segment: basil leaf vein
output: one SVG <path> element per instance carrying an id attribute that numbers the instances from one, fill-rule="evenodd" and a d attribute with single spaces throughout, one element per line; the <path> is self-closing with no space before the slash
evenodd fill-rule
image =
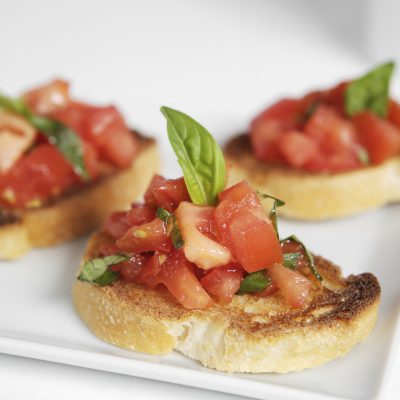
<path id="1" fill-rule="evenodd" d="M 237 293 L 256 293 L 261 291 L 271 284 L 271 279 L 266 275 L 265 270 L 261 270 L 251 273 L 247 274 L 242 281 L 239 289 Z"/>
<path id="2" fill-rule="evenodd" d="M 389 91 L 389 87 L 390 79 L 394 69 L 395 64 L 391 61 L 372 70 L 362 77 L 351 82 L 347 87 L 345 93 L 345 110 L 347 115 L 351 116 L 360 112 L 369 110 L 381 117 L 385 117 L 388 111 Z"/>
<path id="3" fill-rule="evenodd" d="M 176 155 L 183 172 L 186 185 L 191 199 L 194 204 L 205 205 L 213 205 L 216 203 L 218 194 L 224 189 L 226 181 L 226 172 L 225 161 L 221 149 L 212 136 L 203 126 L 187 115 L 179 111 L 166 107 L 161 107 L 161 111 L 167 120 L 167 129 L 169 140 Z"/>
<path id="4" fill-rule="evenodd" d="M 83 281 L 96 284 L 102 286 L 110 284 L 119 278 L 117 273 L 108 269 L 108 267 L 119 263 L 125 261 L 129 259 L 129 257 L 125 255 L 117 254 L 100 258 L 96 258 L 85 262 L 77 279 Z"/>
<path id="5" fill-rule="evenodd" d="M 64 124 L 49 118 L 36 115 L 33 113 L 22 99 L 14 99 L 0 94 L 0 109 L 12 112 L 21 116 L 27 120 L 31 125 L 48 138 L 50 143 L 55 146 L 72 166 L 77 174 L 84 180 L 89 180 L 90 178 L 84 162 L 82 142 L 78 134 Z"/>

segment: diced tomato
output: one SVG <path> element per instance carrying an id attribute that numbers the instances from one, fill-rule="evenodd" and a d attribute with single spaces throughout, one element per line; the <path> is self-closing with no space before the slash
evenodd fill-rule
<path id="1" fill-rule="evenodd" d="M 300 100 L 287 99 L 283 99 L 265 110 L 251 122 L 250 135 L 253 149 L 256 156 L 260 159 L 278 163 L 285 162 L 280 153 L 276 142 L 279 136 L 279 134 L 287 130 L 292 130 L 298 128 L 301 120 L 300 112 L 302 104 Z"/>
<path id="2" fill-rule="evenodd" d="M 248 273 L 271 267 L 273 264 L 282 262 L 282 254 L 279 242 L 274 229 L 272 225 L 264 220 L 257 217 L 249 210 L 243 209 L 235 214 L 232 219 L 228 228 L 229 232 L 232 252 L 238 261 Z"/>
<path id="3" fill-rule="evenodd" d="M 120 250 L 119 249 L 115 244 L 116 243 L 102 243 L 99 248 L 99 252 L 101 256 L 106 256 L 113 255 L 119 253 Z"/>
<path id="4" fill-rule="evenodd" d="M 82 140 L 83 145 L 84 159 L 84 163 L 89 174 L 92 179 L 96 179 L 100 174 L 101 172 L 99 155 L 97 150 L 96 149 L 93 145 L 86 141 Z"/>
<path id="5" fill-rule="evenodd" d="M 290 131 L 279 136 L 278 144 L 279 148 L 285 159 L 288 164 L 296 168 L 301 168 L 308 162 L 312 160 L 317 156 L 319 151 L 318 146 L 316 142 L 313 138 L 308 137 L 302 133 L 297 131 Z"/>
<path id="6" fill-rule="evenodd" d="M 353 125 L 350 121 L 343 118 L 332 108 L 325 105 L 320 105 L 311 116 L 304 128 L 306 135 L 316 140 L 324 154 L 334 154 L 338 152 L 345 151 L 352 148 L 357 139 L 357 135 Z"/>
<path id="7" fill-rule="evenodd" d="M 37 88 L 26 92 L 23 97 L 28 106 L 36 113 L 43 115 L 47 115 L 63 109 L 68 105 L 70 100 L 69 93 L 69 85 L 66 81 L 60 80 L 56 80 Z"/>
<path id="8" fill-rule="evenodd" d="M 183 252 L 174 250 L 163 264 L 160 273 L 160 281 L 166 286 L 170 292 L 176 299 L 180 303 L 187 309 L 202 309 L 207 308 L 212 305 L 212 301 L 210 297 L 191 270 L 189 261 L 185 257 Z"/>
<path id="9" fill-rule="evenodd" d="M 216 297 L 218 301 L 224 304 L 230 303 L 233 297 L 239 289 L 244 272 L 242 268 L 238 265 L 232 265 L 213 269 L 204 276 L 200 281 L 202 285 L 207 291 L 210 294 Z"/>
<path id="10" fill-rule="evenodd" d="M 225 265 L 231 260 L 231 254 L 229 250 L 221 244 L 200 232 L 197 226 L 204 224 L 210 216 L 214 209 L 212 207 L 200 206 L 187 202 L 181 202 L 175 213 L 178 225 L 184 241 L 184 252 L 187 259 L 202 269 L 209 269 Z"/>
<path id="11" fill-rule="evenodd" d="M 388 120 L 397 127 L 400 128 L 400 104 L 393 100 L 392 99 L 389 103 L 389 109 L 388 116 Z"/>
<path id="12" fill-rule="evenodd" d="M 348 82 L 342 82 L 337 85 L 331 89 L 327 90 L 325 96 L 325 102 L 330 105 L 334 107 L 337 112 L 339 112 L 339 114 L 343 115 L 345 114 L 344 109 L 344 98 L 346 89 L 348 85 Z"/>
<path id="13" fill-rule="evenodd" d="M 297 267 L 307 267 L 309 263 L 306 253 L 302 245 L 299 243 L 295 241 L 291 240 L 286 240 L 282 242 L 281 243 L 282 254 L 294 253 L 298 253 L 300 255 L 297 261 Z"/>
<path id="14" fill-rule="evenodd" d="M 128 211 L 118 211 L 110 214 L 103 223 L 102 230 L 110 235 L 115 238 L 119 238 L 124 235 L 131 226 L 132 226 L 128 218 Z"/>
<path id="15" fill-rule="evenodd" d="M 303 307 L 309 298 L 311 293 L 312 285 L 310 281 L 303 275 L 295 271 L 289 269 L 280 264 L 274 264 L 268 271 L 274 285 L 276 285 L 281 290 L 282 294 L 289 305 L 296 308 L 299 308 Z"/>
<path id="16" fill-rule="evenodd" d="M 113 106 L 105 107 L 96 107 L 76 102 L 71 102 L 68 107 L 53 114 L 54 118 L 70 127 L 95 146 L 103 159 L 120 168 L 125 168 L 129 166 L 137 150 L 137 145 L 136 141 L 126 125 L 120 113 Z"/>
<path id="17" fill-rule="evenodd" d="M 170 251 L 172 245 L 170 237 L 167 235 L 165 223 L 156 217 L 153 221 L 142 225 L 132 227 L 121 237 L 116 242 L 117 246 L 123 251 L 137 253 L 152 251 L 157 251 L 166 252 Z"/>
<path id="18" fill-rule="evenodd" d="M 111 267 L 112 271 L 118 271 L 122 279 L 126 282 L 138 282 L 138 278 L 145 265 L 147 259 L 144 255 L 135 254 L 130 257 L 130 259 L 122 262 Z"/>
<path id="19" fill-rule="evenodd" d="M 396 126 L 368 111 L 353 116 L 353 121 L 359 133 L 361 141 L 369 153 L 370 159 L 373 164 L 378 164 L 399 153 L 400 149 L 400 131 Z"/>
<path id="20" fill-rule="evenodd" d="M 183 201 L 189 201 L 190 198 L 183 178 L 168 180 L 159 175 L 155 175 L 149 185 L 144 197 L 146 203 L 156 207 L 161 207 L 171 212 Z"/>
<path id="21" fill-rule="evenodd" d="M 154 289 L 157 285 L 161 283 L 160 276 L 161 267 L 164 261 L 166 260 L 167 256 L 156 251 L 148 260 L 138 276 L 138 282 L 145 285 L 150 288 Z"/>
<path id="22" fill-rule="evenodd" d="M 0 197 L 2 202 L 7 206 L 21 207 L 38 206 L 49 197 L 55 196 L 73 184 L 77 183 L 78 179 L 71 166 L 59 151 L 53 146 L 49 144 L 43 144 L 36 147 L 28 154 L 19 160 L 15 166 L 6 174 L 0 177 Z"/>
<path id="23" fill-rule="evenodd" d="M 257 296 L 260 297 L 267 297 L 271 296 L 276 293 L 279 289 L 272 281 L 265 289 L 260 292 L 257 293 Z"/>
<path id="24" fill-rule="evenodd" d="M 155 208 L 145 204 L 135 203 L 131 205 L 131 209 L 128 212 L 128 220 L 132 226 L 139 225 L 150 222 L 156 217 L 156 212 Z"/>

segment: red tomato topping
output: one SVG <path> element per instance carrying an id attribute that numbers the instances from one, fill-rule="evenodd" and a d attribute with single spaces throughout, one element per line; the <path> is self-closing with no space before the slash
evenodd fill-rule
<path id="1" fill-rule="evenodd" d="M 129 220 L 127 211 L 117 211 L 109 215 L 103 223 L 102 230 L 110 235 L 115 238 L 118 238 L 124 235 L 131 226 L 132 225 Z"/>
<path id="2" fill-rule="evenodd" d="M 172 245 L 170 237 L 167 234 L 165 224 L 159 218 L 155 218 L 153 221 L 142 225 L 130 227 L 125 234 L 116 241 L 117 246 L 123 251 L 128 252 L 138 253 L 152 251 L 157 251 L 166 252 L 170 251 Z"/>
<path id="3" fill-rule="evenodd" d="M 139 274 L 137 281 L 140 283 L 145 285 L 150 288 L 154 289 L 157 285 L 161 283 L 160 276 L 161 267 L 162 263 L 166 260 L 167 256 L 160 253 L 155 252 L 146 263 L 146 264 Z"/>
<path id="4" fill-rule="evenodd" d="M 391 102 L 390 100 L 389 107 L 388 120 L 397 127 L 400 128 L 400 104 L 392 100 Z"/>
<path id="5" fill-rule="evenodd" d="M 202 285 L 207 291 L 211 295 L 215 296 L 220 303 L 226 304 L 230 303 L 233 297 L 239 289 L 243 276 L 244 272 L 240 265 L 233 265 L 213 269 L 204 276 L 200 281 Z"/>
<path id="6" fill-rule="evenodd" d="M 169 211 L 174 211 L 182 201 L 191 201 L 183 178 L 167 180 L 159 175 L 155 175 L 152 180 L 144 196 L 145 202 L 150 205 L 164 208 Z"/>
<path id="7" fill-rule="evenodd" d="M 310 281 L 303 275 L 293 270 L 288 269 L 280 264 L 274 264 L 268 271 L 274 285 L 276 285 L 281 291 L 285 299 L 292 307 L 299 308 L 303 307 L 310 296 L 312 285 Z"/>
<path id="8" fill-rule="evenodd" d="M 353 122 L 358 130 L 362 142 L 369 153 L 370 159 L 373 164 L 379 164 L 388 158 L 397 154 L 400 150 L 400 130 L 394 125 L 370 112 L 364 112 L 353 116 Z"/>
<path id="9" fill-rule="evenodd" d="M 145 265 L 147 259 L 145 256 L 137 254 L 133 254 L 129 260 L 122 262 L 111 267 L 112 270 L 119 272 L 121 279 L 127 282 L 138 282 L 138 278 Z"/>
<path id="10" fill-rule="evenodd" d="M 173 251 L 163 264 L 159 275 L 162 283 L 167 287 L 170 292 L 185 308 L 192 309 L 202 309 L 207 308 L 212 305 L 212 301 L 210 297 L 199 281 L 191 270 L 190 264 L 181 251 Z"/>
<path id="11" fill-rule="evenodd" d="M 19 160 L 15 166 L 6 174 L 0 176 L 0 202 L 6 206 L 21 207 L 40 206 L 49 196 L 53 196 L 62 192 L 73 184 L 79 181 L 71 166 L 57 149 L 49 144 L 41 144 L 33 149 L 29 154 Z"/>
<path id="12" fill-rule="evenodd" d="M 129 210 L 127 215 L 129 223 L 133 226 L 134 225 L 139 225 L 150 222 L 156 217 L 156 212 L 155 208 L 145 204 L 135 203 L 131 205 L 131 209 Z"/>

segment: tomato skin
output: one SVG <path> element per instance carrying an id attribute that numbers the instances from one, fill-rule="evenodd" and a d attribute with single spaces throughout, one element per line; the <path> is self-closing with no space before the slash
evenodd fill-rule
<path id="1" fill-rule="evenodd" d="M 111 213 L 104 222 L 102 227 L 102 231 L 110 235 L 115 238 L 119 238 L 124 235 L 131 226 L 130 222 L 128 218 L 128 212 L 124 211 L 119 211 Z"/>
<path id="2" fill-rule="evenodd" d="M 159 175 L 154 175 L 154 176 L 144 196 L 146 204 L 157 207 L 161 207 L 171 212 L 177 208 L 182 201 L 190 201 L 190 197 L 183 178 L 168 180 Z"/>
<path id="3" fill-rule="evenodd" d="M 140 274 L 144 267 L 147 260 L 147 257 L 139 254 L 135 254 L 130 257 L 130 259 L 122 262 L 111 267 L 112 271 L 119 272 L 120 278 L 124 281 L 129 283 L 133 282 L 138 283 L 138 278 Z"/>
<path id="4" fill-rule="evenodd" d="M 137 279 L 138 283 L 142 284 L 152 289 L 161 283 L 160 277 L 160 273 L 162 264 L 165 260 L 162 259 L 167 257 L 159 252 L 155 252 L 147 261 L 144 267 L 139 274 Z"/>
<path id="5" fill-rule="evenodd" d="M 312 161 L 317 156 L 319 151 L 316 141 L 300 132 L 296 131 L 290 131 L 283 134 L 279 137 L 278 146 L 285 159 L 288 164 L 296 168 L 300 168 L 304 166 L 307 162 Z"/>
<path id="6" fill-rule="evenodd" d="M 60 80 L 55 80 L 50 83 L 29 91 L 24 94 L 23 97 L 28 106 L 36 113 L 42 115 L 48 115 L 65 108 L 70 103 L 69 90 L 69 85 L 66 81 Z"/>
<path id="7" fill-rule="evenodd" d="M 390 100 L 389 105 L 388 120 L 397 127 L 400 128 L 400 104 L 393 100 Z"/>
<path id="8" fill-rule="evenodd" d="M 253 150 L 256 157 L 260 159 L 276 163 L 283 163 L 284 159 L 277 146 L 277 141 L 281 132 L 299 128 L 300 114 L 302 103 L 300 100 L 288 99 L 284 99 L 267 108 L 251 122 L 250 131 L 250 136 Z"/>
<path id="9" fill-rule="evenodd" d="M 369 154 L 372 164 L 379 164 L 383 162 L 387 159 L 399 153 L 400 149 L 400 131 L 396 126 L 368 111 L 355 115 L 352 119 L 359 133 L 362 142 Z"/>
<path id="10" fill-rule="evenodd" d="M 282 254 L 279 242 L 274 229 L 272 225 L 264 220 L 258 218 L 250 211 L 243 209 L 234 215 L 229 226 L 229 232 L 231 243 L 231 249 L 237 260 L 247 272 L 253 272 L 269 267 L 275 263 L 282 262 Z"/>
<path id="11" fill-rule="evenodd" d="M 232 300 L 233 297 L 239 289 L 244 273 L 243 269 L 238 265 L 230 265 L 213 269 L 199 280 L 208 293 L 216 297 L 218 301 L 223 304 L 229 304 Z"/>
<path id="12" fill-rule="evenodd" d="M 83 146 L 84 158 L 84 163 L 89 174 L 92 179 L 96 179 L 101 173 L 100 161 L 98 152 L 94 146 L 88 142 L 83 140 L 82 142 Z"/>
<path id="13" fill-rule="evenodd" d="M 171 240 L 166 231 L 166 227 L 163 221 L 156 217 L 153 221 L 142 225 L 132 227 L 121 237 L 117 239 L 116 244 L 122 251 L 135 253 L 139 253 L 153 251 L 170 252 L 172 245 Z"/>
<path id="14" fill-rule="evenodd" d="M 294 308 L 300 308 L 305 305 L 311 294 L 312 286 L 311 282 L 303 275 L 293 270 L 287 268 L 280 264 L 274 264 L 268 271 L 274 285 L 276 285 L 281 291 L 287 303 Z"/>
<path id="15" fill-rule="evenodd" d="M 150 222 L 156 218 L 156 212 L 155 208 L 144 204 L 137 203 L 133 203 L 130 210 L 128 211 L 127 215 L 129 223 L 133 226 L 135 225 L 139 225 Z"/>
<path id="16" fill-rule="evenodd" d="M 170 292 L 176 299 L 180 303 L 187 309 L 204 309 L 210 307 L 213 303 L 210 297 L 199 281 L 191 270 L 190 263 L 186 259 L 182 252 L 174 250 L 174 251 L 170 253 L 167 259 L 163 264 L 159 275 L 162 283 L 167 287 Z"/>
<path id="17" fill-rule="evenodd" d="M 47 198 L 52 197 L 60 193 L 73 184 L 77 183 L 78 179 L 71 166 L 59 151 L 53 146 L 49 144 L 41 144 L 36 147 L 29 153 L 18 161 L 14 166 L 7 174 L 0 176 L 0 191 L 4 196 L 4 191 L 12 191 L 14 199 L 10 204 L 3 200 L 5 206 L 22 207 L 29 206 L 30 201 L 37 201 L 44 202 Z"/>

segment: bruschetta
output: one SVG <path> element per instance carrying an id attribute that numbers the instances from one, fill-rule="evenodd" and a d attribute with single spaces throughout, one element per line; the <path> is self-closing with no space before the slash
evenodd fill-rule
<path id="1" fill-rule="evenodd" d="M 102 229 L 93 235 L 89 243 L 73 289 L 73 298 L 76 310 L 82 319 L 99 338 L 123 348 L 150 354 L 167 354 L 175 349 L 211 368 L 231 372 L 289 372 L 317 366 L 345 354 L 357 343 L 366 339 L 375 325 L 380 299 L 380 287 L 376 278 L 369 273 L 343 278 L 338 267 L 321 257 L 314 256 L 296 236 L 280 238 L 277 220 L 277 208 L 283 205 L 282 201 L 256 191 L 245 181 L 226 188 L 225 162 L 221 150 L 207 131 L 187 115 L 168 108 L 162 108 L 168 122 L 169 137 L 184 173 L 184 178 L 169 180 L 156 175 L 146 192 L 143 203 L 136 203 L 127 211 L 113 213 L 106 219 Z"/>
<path id="2" fill-rule="evenodd" d="M 400 199 L 400 105 L 389 97 L 389 82 L 394 67 L 393 63 L 387 63 L 352 81 L 343 82 L 331 89 L 312 92 L 300 99 L 283 99 L 269 107 L 252 121 L 248 133 L 240 135 L 230 140 L 225 147 L 225 157 L 231 166 L 230 183 L 246 179 L 257 188 L 285 200 L 286 206 L 281 215 L 295 219 L 314 220 L 338 218 L 362 212 Z"/>
<path id="3" fill-rule="evenodd" d="M 128 129 L 119 111 L 113 106 L 99 107 L 78 102 L 70 98 L 68 82 L 57 80 L 26 93 L 21 98 L 15 99 L 0 95 L 0 259 L 12 259 L 22 255 L 33 247 L 49 246 L 68 240 L 97 228 L 108 213 L 114 210 L 128 207 L 131 201 L 142 194 L 158 167 L 158 159 L 155 142 Z"/>

